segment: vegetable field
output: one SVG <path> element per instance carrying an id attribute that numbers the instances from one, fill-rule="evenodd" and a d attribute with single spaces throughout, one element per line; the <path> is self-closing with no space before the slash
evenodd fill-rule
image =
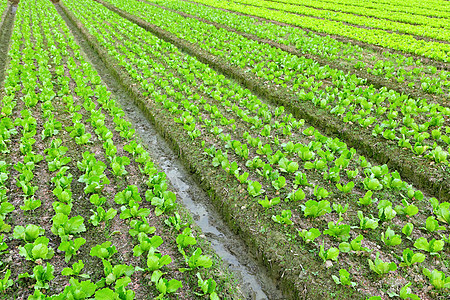
<path id="1" fill-rule="evenodd" d="M 450 6 L 445 0 L 364 1 L 342 0 L 301 1 L 297 0 L 59 0 L 21 0 L 18 4 L 0 0 L 0 270 L 0 296 L 6 299 L 450 299 Z M 249 271 L 260 267 L 273 284 L 260 280 L 261 294 L 245 280 L 247 275 L 231 268 L 233 258 L 227 257 L 198 225 L 197 213 L 184 206 L 175 179 L 158 164 L 143 130 L 129 119 L 121 101 L 133 103 L 177 154 L 192 178 L 207 194 L 209 203 L 234 234 L 222 238 L 243 240 L 247 250 L 228 249 L 238 258 L 253 257 L 245 263 Z M 118 86 L 112 86 L 107 78 L 114 78 Z M 119 86 L 128 96 L 119 96 Z"/>

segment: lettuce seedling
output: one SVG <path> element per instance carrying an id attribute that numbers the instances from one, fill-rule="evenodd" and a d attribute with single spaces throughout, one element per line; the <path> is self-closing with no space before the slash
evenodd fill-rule
<path id="1" fill-rule="evenodd" d="M 72 268 L 67 267 L 62 270 L 61 274 L 64 276 L 78 276 L 82 278 L 89 278 L 91 277 L 87 274 L 80 274 L 83 268 L 84 268 L 84 264 L 81 259 L 77 262 L 72 265 Z"/>
<path id="2" fill-rule="evenodd" d="M 411 250 L 408 248 L 407 248 L 403 250 L 403 252 L 402 263 L 400 263 L 400 267 L 408 267 L 414 264 L 415 263 L 420 263 L 424 261 L 425 259 L 425 255 L 421 253 L 415 253 Z"/>
<path id="3" fill-rule="evenodd" d="M 170 191 L 164 191 L 161 196 L 162 197 L 153 197 L 151 200 L 151 204 L 155 206 L 155 215 L 157 216 L 161 215 L 170 211 L 176 207 L 176 194 Z M 151 190 L 147 190 L 146 194 L 146 198 L 148 201 L 148 192 Z M 146 210 L 144 210 L 143 213 L 148 215 Z M 144 209 L 142 209 L 138 211 L 142 211 Z"/>
<path id="4" fill-rule="evenodd" d="M 28 211 L 33 210 L 41 206 L 41 200 L 33 198 L 35 197 L 33 196 L 30 198 L 24 198 L 24 205 L 21 205 L 20 208 L 21 210 Z"/>
<path id="5" fill-rule="evenodd" d="M 4 278 L 0 279 L 0 291 L 2 292 L 6 292 L 7 289 L 13 285 L 13 280 L 9 279 L 11 275 L 11 271 L 12 270 L 8 269 L 5 274 Z"/>
<path id="6" fill-rule="evenodd" d="M 70 286 L 66 286 L 63 292 L 59 295 L 53 296 L 55 300 L 76 299 L 87 299 L 92 296 L 95 292 L 97 288 L 96 284 L 93 283 L 89 280 L 80 282 L 76 279 L 72 277 L 69 281 Z M 109 299 L 114 299 L 113 297 Z"/>
<path id="7" fill-rule="evenodd" d="M 172 261 L 171 256 L 167 255 L 162 256 L 161 253 L 153 253 L 149 251 L 149 253 L 147 259 L 147 268 L 146 270 L 150 271 L 150 272 L 158 270 L 163 267 L 163 266 L 171 263 Z"/>
<path id="8" fill-rule="evenodd" d="M 36 284 L 34 285 L 34 289 L 37 290 L 44 289 L 48 289 L 49 285 L 48 282 L 55 278 L 54 274 L 53 276 L 54 268 L 51 264 L 47 262 L 45 267 L 41 266 L 43 265 L 38 265 L 33 268 L 33 274 L 31 275 L 27 274 L 29 273 L 24 273 L 19 275 L 19 279 L 24 278 L 31 278 L 36 280 Z"/>
<path id="9" fill-rule="evenodd" d="M 395 217 L 397 213 L 396 212 L 392 207 L 392 203 L 388 200 L 381 200 L 378 205 L 377 208 L 379 209 L 378 216 L 381 221 L 386 221 L 391 220 Z"/>
<path id="10" fill-rule="evenodd" d="M 290 192 L 285 199 L 286 202 L 290 200 L 291 201 L 299 201 L 304 200 L 306 196 L 302 189 L 298 189 L 298 190 Z"/>
<path id="11" fill-rule="evenodd" d="M 413 284 L 410 282 L 408 283 L 400 289 L 400 292 L 399 297 L 402 299 L 421 300 L 419 299 L 421 298 L 411 292 L 411 290 L 409 287 Z"/>
<path id="12" fill-rule="evenodd" d="M 285 187 L 287 183 L 286 184 L 286 180 L 285 177 L 281 176 L 280 176 L 275 180 L 274 180 L 271 182 L 273 187 L 277 190 L 279 190 L 284 187 Z"/>
<path id="13" fill-rule="evenodd" d="M 14 228 L 13 237 L 16 239 L 20 239 L 25 241 L 26 242 L 34 242 L 39 236 L 44 234 L 46 230 L 36 225 L 30 224 L 25 227 L 19 225 Z"/>
<path id="14" fill-rule="evenodd" d="M 395 233 L 390 227 L 388 227 L 385 233 L 382 233 L 381 240 L 388 246 L 395 246 L 401 244 L 402 241 L 400 235 L 396 234 Z"/>
<path id="15" fill-rule="evenodd" d="M 291 210 L 283 210 L 281 214 L 282 215 L 274 215 L 272 216 L 272 220 L 280 224 L 285 224 L 289 225 L 293 223 L 291 219 L 292 215 L 292 214 Z"/>
<path id="16" fill-rule="evenodd" d="M 248 189 L 247 187 L 248 192 L 252 197 L 256 197 L 264 193 L 265 191 L 266 190 L 262 189 L 262 185 L 257 181 L 253 181 L 249 180 L 247 181 L 248 185 Z"/>
<path id="17" fill-rule="evenodd" d="M 90 253 L 91 256 L 109 260 L 117 251 L 115 245 L 111 246 L 113 242 L 109 241 L 107 241 L 99 245 L 97 245 L 91 248 Z"/>
<path id="18" fill-rule="evenodd" d="M 332 193 L 327 191 L 325 188 L 320 187 L 317 185 L 315 185 L 313 193 L 315 197 L 319 200 L 329 197 Z"/>
<path id="19" fill-rule="evenodd" d="M 320 244 L 319 257 L 323 259 L 323 262 L 325 262 L 328 260 L 330 260 L 337 261 L 339 253 L 339 249 L 333 247 L 329 248 L 326 252 L 324 249 L 324 245 L 322 244 L 321 246 Z"/>
<path id="20" fill-rule="evenodd" d="M 378 200 L 376 199 L 372 199 L 373 192 L 371 191 L 367 191 L 363 198 L 359 198 L 358 204 L 366 206 L 371 205 L 371 204 L 376 202 Z"/>
<path id="21" fill-rule="evenodd" d="M 39 259 L 43 260 L 47 260 L 52 258 L 54 255 L 54 251 L 52 248 L 48 247 L 49 239 L 43 236 L 38 238 L 33 242 L 35 243 L 29 243 L 22 247 L 20 245 L 19 250 L 19 255 L 23 256 L 26 260 L 30 260 L 35 261 Z"/>
<path id="22" fill-rule="evenodd" d="M 339 272 L 340 277 L 339 278 L 333 274 L 332 277 L 336 284 L 346 285 L 354 287 L 356 286 L 356 282 L 352 282 L 351 279 L 351 274 L 345 269 L 340 269 Z"/>
<path id="23" fill-rule="evenodd" d="M 390 271 L 394 271 L 397 270 L 397 265 L 393 262 L 389 263 L 387 262 L 383 262 L 379 257 L 380 253 L 378 251 L 376 255 L 375 262 L 370 259 L 368 259 L 369 266 L 372 271 L 376 273 L 380 276 L 389 273 Z"/>
<path id="24" fill-rule="evenodd" d="M 182 287 L 182 283 L 176 279 L 172 279 L 169 281 L 161 276 L 165 273 L 163 273 L 159 271 L 154 271 L 151 277 L 151 281 L 155 283 L 157 290 L 161 293 L 154 299 L 164 299 L 165 295 L 171 293 L 175 293 L 178 289 Z"/>
<path id="25" fill-rule="evenodd" d="M 116 265 L 112 266 L 110 262 L 106 260 L 102 260 L 104 267 L 104 271 L 105 277 L 100 280 L 105 280 L 105 283 L 108 285 L 115 283 L 117 281 L 122 278 L 131 277 L 135 270 L 133 266 L 123 265 Z"/>
<path id="26" fill-rule="evenodd" d="M 291 161 L 290 161 L 286 158 L 282 158 L 278 163 L 281 171 L 283 172 L 292 173 L 296 172 L 298 170 L 299 166 L 297 162 Z"/>
<path id="27" fill-rule="evenodd" d="M 301 205 L 305 217 L 311 216 L 311 217 L 315 218 L 331 212 L 330 202 L 326 200 L 321 200 L 323 201 L 318 202 L 314 200 L 309 200 L 304 204 L 306 205 Z"/>
<path id="28" fill-rule="evenodd" d="M 130 225 L 131 229 L 129 230 L 129 234 L 134 237 L 140 233 L 149 234 L 153 234 L 156 230 L 157 229 L 153 226 L 150 226 L 146 220 L 140 220 L 134 219 L 130 221 Z M 166 220 L 166 221 L 170 222 L 167 220 Z"/>
<path id="29" fill-rule="evenodd" d="M 402 230 L 402 233 L 406 235 L 408 239 L 410 239 L 409 237 L 411 236 L 414 226 L 412 223 L 409 223 L 405 224 L 405 225 Z"/>
<path id="30" fill-rule="evenodd" d="M 310 186 L 310 184 L 308 184 L 308 181 L 305 173 L 299 172 L 298 172 L 295 174 L 296 176 L 294 180 L 294 188 L 297 188 L 299 186 Z"/>
<path id="31" fill-rule="evenodd" d="M 360 220 L 360 228 L 363 230 L 371 229 L 375 229 L 378 227 L 378 223 L 379 219 L 373 218 L 375 219 L 372 219 L 368 217 L 364 217 L 362 211 L 359 211 L 358 210 L 357 215 Z"/>
<path id="32" fill-rule="evenodd" d="M 141 202 L 142 200 L 138 190 L 138 187 L 134 185 L 130 185 L 122 191 L 116 194 L 114 201 L 118 204 L 122 205 L 127 204 L 132 200 L 135 202 Z M 151 201 L 151 199 L 147 199 L 147 201 Z M 149 190 L 148 190 L 148 191 L 152 192 Z M 147 192 L 146 195 L 147 197 Z"/>
<path id="33" fill-rule="evenodd" d="M 369 252 L 373 251 L 365 247 L 362 247 L 361 242 L 362 244 L 363 236 L 360 234 L 349 243 L 347 242 L 341 242 L 339 245 L 339 250 L 342 252 L 347 253 L 351 251 L 360 252 L 364 252 L 362 251 Z"/>
<path id="34" fill-rule="evenodd" d="M 437 220 L 436 220 L 434 216 L 431 216 L 427 218 L 426 223 L 425 229 L 430 232 L 433 232 L 442 230 L 446 230 L 445 226 L 439 226 L 439 224 Z"/>
<path id="35" fill-rule="evenodd" d="M 437 240 L 433 238 L 429 243 L 425 237 L 419 237 L 414 244 L 414 248 L 415 247 L 420 250 L 428 251 L 431 255 L 435 255 L 439 254 L 436 252 L 442 251 L 445 243 L 443 240 Z"/>
<path id="36" fill-rule="evenodd" d="M 344 185 L 344 186 L 339 183 L 336 184 L 336 188 L 337 187 L 339 191 L 344 192 L 342 193 L 346 194 L 350 193 L 353 189 L 355 185 L 353 181 L 351 181 Z"/>
<path id="37" fill-rule="evenodd" d="M 137 218 L 143 218 L 147 217 L 150 213 L 150 209 L 146 208 L 143 208 L 139 209 L 139 204 L 132 200 L 128 203 L 130 208 L 125 208 L 127 207 L 123 206 L 121 208 L 122 211 L 120 215 L 120 219 Z"/>
<path id="38" fill-rule="evenodd" d="M 405 200 L 407 199 L 403 199 L 402 202 L 403 206 L 398 205 L 395 207 L 395 211 L 400 215 L 406 215 L 409 217 L 410 217 L 417 214 L 419 210 L 418 207 L 412 204 L 410 204 Z"/>
<path id="39" fill-rule="evenodd" d="M 321 235 L 321 231 L 315 228 L 311 228 L 308 232 L 306 229 L 302 229 L 304 230 L 298 232 L 300 237 L 302 238 L 305 243 L 310 243 L 310 242 L 314 243 L 314 240 Z"/>
<path id="40" fill-rule="evenodd" d="M 265 208 L 269 208 L 274 206 L 280 203 L 281 202 L 280 197 L 276 197 L 269 200 L 267 196 L 265 196 L 265 199 L 262 199 L 258 200 L 258 202 L 261 206 Z"/>
<path id="41" fill-rule="evenodd" d="M 66 264 L 71 259 L 74 254 L 75 256 L 77 252 L 82 245 L 86 243 L 86 240 L 81 237 L 74 240 L 72 240 L 62 241 L 59 247 L 58 246 L 58 250 L 65 252 L 65 258 Z"/>
<path id="42" fill-rule="evenodd" d="M 350 229 L 350 225 L 346 224 L 338 224 L 343 221 L 343 218 L 339 218 L 335 223 L 331 221 L 328 224 L 328 229 L 323 232 L 323 233 L 334 237 L 341 241 L 347 241 L 350 237 L 350 233 L 349 235 Z"/>
<path id="43" fill-rule="evenodd" d="M 338 203 L 333 203 L 332 208 L 333 206 L 333 210 L 335 210 L 339 215 L 340 218 L 342 214 L 346 213 L 347 209 L 348 211 L 349 206 L 348 202 L 343 208 L 342 204 Z"/>
<path id="44" fill-rule="evenodd" d="M 216 288 L 216 283 L 211 277 L 207 280 L 203 280 L 200 274 L 196 272 L 196 275 L 198 279 L 198 285 L 202 292 L 203 293 L 199 293 L 195 292 L 196 295 L 201 296 L 209 295 L 209 299 L 212 300 L 218 300 L 220 299 L 217 294 L 215 290 Z"/>
<path id="45" fill-rule="evenodd" d="M 62 213 L 56 213 L 54 217 L 52 218 L 53 224 L 51 228 L 52 233 L 59 236 L 63 239 L 67 238 L 68 236 L 86 231 L 86 228 L 84 224 L 84 218 L 78 215 L 69 219 L 68 216 Z"/>
<path id="46" fill-rule="evenodd" d="M 187 261 L 189 267 L 190 268 L 185 270 L 190 270 L 201 267 L 205 268 L 209 268 L 213 265 L 212 259 L 205 255 L 200 255 L 203 253 L 202 252 L 201 248 L 197 248 L 193 253 L 191 257 L 189 257 Z M 179 270 L 182 271 L 182 269 Z"/>
<path id="47" fill-rule="evenodd" d="M 431 284 L 437 289 L 450 288 L 450 276 L 446 277 L 444 272 L 440 271 L 439 271 L 435 269 L 432 271 L 426 268 L 423 268 L 423 274 L 429 278 Z"/>
<path id="48" fill-rule="evenodd" d="M 190 228 L 188 227 L 184 229 L 182 233 L 181 233 L 177 236 L 176 241 L 180 252 L 186 259 L 186 254 L 184 250 L 186 248 L 189 246 L 195 245 L 197 242 L 195 238 L 195 237 L 192 236 L 192 232 Z"/>

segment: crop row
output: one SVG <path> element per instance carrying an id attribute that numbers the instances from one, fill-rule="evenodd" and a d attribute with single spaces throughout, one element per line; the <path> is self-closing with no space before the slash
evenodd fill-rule
<path id="1" fill-rule="evenodd" d="M 448 53 L 450 48 L 450 45 L 433 41 L 419 40 L 410 35 L 391 33 L 378 29 L 367 29 L 344 25 L 339 21 L 325 20 L 309 17 L 302 16 L 292 13 L 274 10 L 262 7 L 250 6 L 234 2 L 223 2 L 218 7 L 247 14 L 294 25 L 317 32 L 345 37 L 362 42 L 418 55 L 446 62 L 449 61 Z"/>
<path id="2" fill-rule="evenodd" d="M 5 10 L 6 9 L 8 5 L 8 1 L 6 0 L 1 0 L 0 2 L 0 19 L 2 16 L 3 17 Z M 1 18 L 0 21 L 0 22 L 2 21 Z M 1 26 L 1 23 L 0 24 Z"/>
<path id="3" fill-rule="evenodd" d="M 280 225 L 265 225 L 264 230 L 274 226 L 282 232 L 293 234 L 290 246 L 296 247 L 297 243 L 312 244 L 310 250 L 324 261 L 337 260 L 340 247 L 342 253 L 337 266 L 357 265 L 361 259 L 351 253 L 362 252 L 361 243 L 362 237 L 370 248 L 382 250 L 383 260 L 396 260 L 409 253 L 403 244 L 420 249 L 431 249 L 421 245 L 425 240 L 440 239 L 433 227 L 442 205 L 435 199 L 429 199 L 437 216 L 428 215 L 428 210 L 431 206 L 421 193 L 400 179 L 397 172 L 390 172 L 386 166 L 371 165 L 365 158 L 356 154 L 356 150 L 350 149 L 341 141 L 324 136 L 312 127 L 284 112 L 283 108 L 266 105 L 248 91 L 217 74 L 205 65 L 179 52 L 175 47 L 156 38 L 144 30 L 121 18 L 99 5 L 92 6 L 88 1 L 75 1 L 65 0 L 65 4 L 98 42 L 141 86 L 153 104 L 173 117 L 174 126 L 202 146 L 211 165 L 230 175 L 228 179 L 240 182 L 243 188 L 239 206 L 250 214 L 255 213 L 255 218 Z M 357 270 L 371 277 L 369 270 L 380 275 L 394 268 L 393 264 L 381 262 L 377 255 L 372 253 L 374 260 Z M 317 229 L 324 233 L 322 246 L 311 243 L 317 236 Z M 429 260 L 422 263 L 427 268 L 436 268 L 435 262 Z M 413 242 L 392 232 L 403 230 L 406 236 L 411 238 Z M 442 246 L 438 251 L 445 260 L 444 242 L 436 242 Z M 375 202 L 379 202 L 375 211 L 378 217 L 370 216 Z M 420 229 L 426 222 L 430 223 L 428 231 Z M 358 278 L 362 284 L 368 284 L 367 278 Z M 373 233 L 367 233 L 367 229 L 374 229 Z M 327 200 L 335 200 L 334 206 Z M 407 257 L 405 264 L 412 263 Z M 414 219 L 406 217 L 415 215 Z"/>
<path id="4" fill-rule="evenodd" d="M 189 298 L 205 294 L 214 299 L 225 290 L 212 279 L 200 278 L 211 273 L 201 270 L 213 267 L 213 262 L 209 256 L 202 255 L 195 232 L 178 213 L 175 194 L 169 190 L 165 174 L 158 171 L 144 147 L 135 140 L 131 123 L 125 119 L 123 110 L 117 105 L 93 68 L 83 57 L 70 31 L 49 1 L 21 1 L 9 51 L 10 62 L 5 81 L 6 96 L 2 98 L 2 140 L 1 183 L 7 188 L 2 190 L 2 232 L 14 232 L 2 236 L 2 260 L 8 267 L 0 288 L 12 295 L 43 299 L 85 299 L 93 296 L 97 299 L 131 299 L 152 295 L 158 300 L 176 292 Z M 212 272 L 219 271 L 215 265 Z"/>
<path id="5" fill-rule="evenodd" d="M 356 3 L 350 0 L 328 0 L 328 2 L 337 3 L 341 3 L 347 5 L 351 4 L 352 5 L 365 7 L 369 8 L 373 8 L 378 7 L 389 10 L 396 11 L 406 12 L 428 16 L 433 16 L 438 17 L 445 18 L 450 16 L 450 8 L 445 2 L 439 1 L 424 1 L 419 3 L 413 0 L 403 1 L 390 1 L 382 0 L 370 2 L 365 1 Z"/>
<path id="6" fill-rule="evenodd" d="M 435 103 L 431 104 L 426 99 L 416 100 L 384 88 L 379 89 L 365 85 L 365 80 L 326 66 L 321 67 L 313 60 L 295 56 L 272 46 L 247 39 L 240 35 L 190 18 L 185 18 L 176 13 L 137 1 L 108 0 L 121 8 L 126 9 L 183 39 L 190 41 L 214 55 L 221 57 L 234 66 L 255 74 L 267 85 L 276 90 L 285 89 L 290 95 L 294 94 L 297 102 L 311 102 L 317 107 L 328 110 L 331 115 L 335 115 L 342 121 L 348 123 L 358 123 L 362 130 L 367 130 L 371 135 L 378 136 L 387 144 L 392 140 L 398 147 L 407 149 L 415 155 L 448 166 L 448 146 L 450 142 L 448 121 L 449 107 Z M 169 26 L 155 16 L 164 16 L 164 20 L 172 21 Z M 242 49 L 252 49 L 252 51 L 242 51 Z"/>
<path id="7" fill-rule="evenodd" d="M 439 27 L 448 28 L 450 26 L 447 19 L 442 19 L 430 18 L 428 13 L 424 16 L 418 15 L 414 12 L 406 13 L 390 11 L 386 6 L 381 5 L 371 8 L 354 5 L 343 5 L 340 3 L 336 3 L 325 1 L 303 1 L 300 3 L 294 0 L 283 0 L 277 2 L 310 7 L 327 10 L 329 14 L 331 11 L 335 11 L 359 15 L 362 16 L 372 17 L 402 22 L 412 24 L 426 25 L 432 27 L 441 28 Z"/>
<path id="8" fill-rule="evenodd" d="M 295 5 L 282 2 L 246 0 L 240 0 L 234 2 L 242 4 L 265 8 L 279 11 L 286 12 L 328 20 L 342 22 L 340 27 L 353 26 L 363 26 L 368 29 L 380 29 L 387 32 L 391 31 L 395 33 L 403 33 L 411 35 L 414 38 L 421 37 L 425 37 L 440 41 L 450 41 L 450 32 L 448 28 L 440 26 L 435 27 L 430 25 L 434 22 L 433 19 L 429 19 L 429 24 L 420 25 L 410 24 L 371 17 L 356 15 L 340 12 L 331 11 L 326 9 L 317 9 L 305 6 Z"/>
<path id="9" fill-rule="evenodd" d="M 241 32 L 252 34 L 261 39 L 274 41 L 281 44 L 294 47 L 302 53 L 311 54 L 330 61 L 335 61 L 341 65 L 349 65 L 350 70 L 361 70 L 364 77 L 375 75 L 381 79 L 392 79 L 400 86 L 404 85 L 429 94 L 443 95 L 448 94 L 450 72 L 439 70 L 434 66 L 424 65 L 410 57 L 385 52 L 381 55 L 377 52 L 362 48 L 348 43 L 344 43 L 328 37 L 324 37 L 311 33 L 307 33 L 299 28 L 279 25 L 247 16 L 224 12 L 205 5 L 183 1 L 153 1 L 159 5 L 205 19 Z M 216 1 L 207 0 L 202 3 L 215 6 Z"/>

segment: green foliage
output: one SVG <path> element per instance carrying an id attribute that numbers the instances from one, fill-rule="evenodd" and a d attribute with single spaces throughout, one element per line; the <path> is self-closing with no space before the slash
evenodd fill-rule
<path id="1" fill-rule="evenodd" d="M 402 263 L 400 263 L 400 267 L 408 267 L 414 264 L 415 263 L 420 263 L 424 261 L 425 259 L 425 255 L 421 253 L 415 253 L 411 250 L 408 248 L 407 248 L 403 250 L 403 252 Z"/>
<path id="2" fill-rule="evenodd" d="M 67 264 L 73 255 L 75 255 L 81 246 L 86 243 L 85 239 L 81 237 L 78 238 L 74 240 L 72 240 L 62 241 L 59 247 L 58 246 L 58 250 L 65 252 L 65 260 Z"/>
<path id="3" fill-rule="evenodd" d="M 13 237 L 16 239 L 20 239 L 25 241 L 26 242 L 34 242 L 39 236 L 44 234 L 46 230 L 36 225 L 30 224 L 25 227 L 19 225 L 14 228 Z"/>
<path id="4" fill-rule="evenodd" d="M 303 240 L 306 243 L 314 242 L 315 239 L 321 235 L 321 231 L 315 228 L 311 228 L 308 232 L 305 228 L 301 231 L 299 231 L 299 235 Z"/>
<path id="5" fill-rule="evenodd" d="M 445 242 L 442 240 L 437 240 L 433 238 L 429 243 L 425 237 L 421 237 L 419 238 L 418 238 L 414 244 L 414 245 L 417 249 L 426 251 L 430 253 L 432 255 L 436 255 L 438 251 L 439 252 L 443 250 Z"/>
<path id="6" fill-rule="evenodd" d="M 324 215 L 331 212 L 330 202 L 326 200 L 321 200 L 323 201 L 318 202 L 314 200 L 309 200 L 305 203 L 306 204 L 301 206 L 302 209 L 304 213 L 305 218 L 306 217 L 310 216 L 314 218 Z"/>
<path id="7" fill-rule="evenodd" d="M 333 274 L 332 277 L 336 284 L 346 285 L 354 287 L 356 286 L 356 283 L 351 281 L 351 274 L 345 269 L 340 269 L 339 272 L 340 277 L 339 278 Z"/>
<path id="8" fill-rule="evenodd" d="M 182 287 L 182 283 L 176 279 L 172 279 L 169 281 L 161 276 L 165 273 L 163 273 L 159 271 L 154 271 L 151 277 L 151 281 L 155 283 L 157 290 L 161 293 L 154 299 L 163 299 L 166 294 L 175 293 L 178 289 Z"/>
<path id="9" fill-rule="evenodd" d="M 272 220 L 277 223 L 282 224 L 290 225 L 293 223 L 291 219 L 292 215 L 292 214 L 291 210 L 283 210 L 281 213 L 281 215 L 276 215 L 272 216 Z"/>
<path id="10" fill-rule="evenodd" d="M 364 230 L 369 229 L 376 229 L 378 226 L 378 222 L 379 220 L 375 218 L 372 219 L 368 217 L 364 217 L 362 211 L 358 211 L 357 214 L 357 215 L 360 220 L 360 228 Z"/>
<path id="11" fill-rule="evenodd" d="M 91 248 L 90 253 L 91 256 L 100 257 L 98 258 L 105 259 L 110 259 L 117 251 L 115 245 L 111 246 L 113 242 L 109 241 L 107 241 L 99 245 L 97 245 Z"/>
<path id="12" fill-rule="evenodd" d="M 47 260 L 52 258 L 54 255 L 54 251 L 52 248 L 48 247 L 49 239 L 45 237 L 38 237 L 33 243 L 29 243 L 22 247 L 21 245 L 19 248 L 19 255 L 23 256 L 27 260 L 31 260 L 35 261 L 39 259 L 43 260 Z"/>
<path id="13" fill-rule="evenodd" d="M 258 202 L 261 206 L 265 208 L 269 208 L 274 206 L 280 203 L 281 202 L 280 197 L 276 197 L 269 200 L 267 196 L 265 196 L 265 199 L 262 199 L 258 200 Z"/>
<path id="14" fill-rule="evenodd" d="M 433 272 L 426 268 L 423 268 L 423 274 L 429 278 L 431 284 L 437 289 L 450 288 L 450 276 L 448 277 L 445 276 L 444 272 L 433 269 Z"/>
<path id="15" fill-rule="evenodd" d="M 400 235 L 396 234 L 395 233 L 390 227 L 388 227 L 385 233 L 382 233 L 381 240 L 388 246 L 395 246 L 401 244 L 402 241 Z"/>
<path id="16" fill-rule="evenodd" d="M 325 251 L 324 248 L 324 244 L 320 245 L 319 256 L 325 262 L 328 260 L 338 261 L 339 250 L 336 248 L 332 247 Z"/>
<path id="17" fill-rule="evenodd" d="M 369 266 L 371 270 L 381 276 L 381 275 L 389 273 L 390 271 L 394 271 L 397 270 L 397 265 L 393 262 L 389 263 L 387 262 L 383 262 L 379 257 L 380 253 L 378 252 L 377 252 L 375 260 L 373 261 L 370 259 L 368 259 Z"/>
<path id="18" fill-rule="evenodd" d="M 339 220 L 335 223 L 331 221 L 328 224 L 328 229 L 322 233 L 327 234 L 336 238 L 341 241 L 347 241 L 350 237 L 350 229 L 351 229 L 350 225 L 345 224 L 341 224 L 339 223 L 343 221 L 343 218 L 339 218 Z"/>

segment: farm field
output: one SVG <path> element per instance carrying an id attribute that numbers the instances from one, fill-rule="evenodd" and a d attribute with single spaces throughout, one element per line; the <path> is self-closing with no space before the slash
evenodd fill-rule
<path id="1" fill-rule="evenodd" d="M 338 0 L 303 1 L 293 0 L 58 0 L 22 0 L 16 4 L 0 0 L 0 253 L 1 257 L 0 296 L 10 299 L 450 299 L 450 5 L 444 0 L 368 1 Z M 168 164 L 182 163 L 187 171 L 174 176 L 162 153 L 149 140 L 152 134 L 164 139 L 178 158 Z M 186 190 L 179 182 L 197 183 L 203 194 L 191 192 L 193 202 L 206 201 L 211 212 L 184 201 Z M 209 216 L 210 228 L 199 215 Z M 144 122 L 132 116 L 141 113 Z"/>

